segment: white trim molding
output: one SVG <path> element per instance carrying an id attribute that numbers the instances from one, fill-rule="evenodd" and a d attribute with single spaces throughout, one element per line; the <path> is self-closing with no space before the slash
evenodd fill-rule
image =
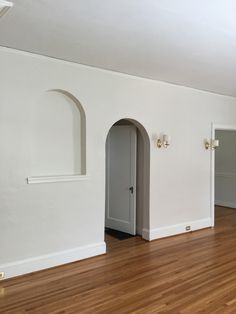
<path id="1" fill-rule="evenodd" d="M 142 229 L 142 238 L 148 241 L 150 241 L 150 230 L 148 229 L 144 229 L 146 228 Z"/>
<path id="2" fill-rule="evenodd" d="M 90 176 L 86 175 L 55 175 L 53 176 L 38 176 L 28 177 L 27 179 L 27 183 L 30 184 L 51 183 L 64 182 L 81 181 L 88 180 Z"/>
<path id="3" fill-rule="evenodd" d="M 209 218 L 193 221 L 183 223 L 169 226 L 152 229 L 151 230 L 143 229 L 142 235 L 144 239 L 150 241 L 176 235 L 190 232 L 211 227 L 211 219 L 209 216 Z M 186 226 L 190 226 L 190 230 L 186 230 Z"/>
<path id="4" fill-rule="evenodd" d="M 211 222 L 212 228 L 215 224 L 215 180 L 216 176 L 215 169 L 215 151 L 213 150 L 211 150 L 211 205 L 210 203 L 211 209 Z M 236 130 L 236 125 L 234 125 L 228 124 L 230 125 L 224 124 L 212 123 L 211 128 L 211 138 L 214 139 L 215 139 L 215 134 L 216 130 Z"/>
<path id="5" fill-rule="evenodd" d="M 90 245 L 80 247 L 58 252 L 50 254 L 31 258 L 10 263 L 0 265 L 0 271 L 5 272 L 5 279 L 6 279 L 41 270 L 77 261 L 91 257 L 104 254 L 106 253 L 106 246 L 105 242 L 100 242 L 102 243 L 97 243 Z"/>

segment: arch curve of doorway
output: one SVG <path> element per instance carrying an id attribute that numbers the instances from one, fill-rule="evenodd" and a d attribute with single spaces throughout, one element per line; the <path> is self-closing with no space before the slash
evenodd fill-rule
<path id="1" fill-rule="evenodd" d="M 115 187 L 117 183 L 118 179 L 122 177 L 122 170 L 118 171 L 118 175 L 114 175 L 114 171 L 111 171 L 111 167 L 122 166 L 119 164 L 114 166 L 114 159 L 118 159 L 120 150 L 124 155 L 125 151 L 130 149 L 127 145 L 129 143 L 128 139 L 124 145 L 124 149 L 118 149 L 118 155 L 116 151 L 113 151 L 113 158 L 110 150 L 114 148 L 118 142 L 116 144 L 113 142 L 117 140 L 116 136 L 119 136 L 120 131 L 117 133 L 115 129 L 121 130 L 123 127 L 123 136 L 128 136 L 129 132 L 128 133 L 124 130 L 128 128 L 135 130 L 136 134 L 135 137 L 131 135 L 130 141 L 135 141 L 135 145 L 131 143 L 131 149 L 136 151 L 135 158 L 135 184 L 134 182 L 135 190 L 135 198 L 134 202 L 135 206 L 135 215 L 130 215 L 133 217 L 135 226 L 135 233 L 131 233 L 138 235 L 147 240 L 148 238 L 150 223 L 149 197 L 150 193 L 150 140 L 147 132 L 144 126 L 137 120 L 130 118 L 122 118 L 113 123 L 108 132 L 106 140 L 106 194 L 105 198 L 106 202 L 105 217 L 105 227 L 110 228 L 107 218 L 111 217 L 110 212 L 112 183 L 115 179 Z M 127 192 L 130 188 L 123 181 L 124 185 L 123 190 Z M 119 230 L 119 222 L 117 227 L 115 226 L 116 230 L 122 231 L 124 230 Z M 121 222 L 123 217 L 118 217 Z M 131 172 L 133 171 L 125 171 L 125 173 Z M 112 137 L 114 132 L 117 134 Z M 119 195 L 116 197 L 119 199 Z M 131 214 L 129 213 L 127 217 Z M 117 141 L 121 140 L 121 138 Z"/>

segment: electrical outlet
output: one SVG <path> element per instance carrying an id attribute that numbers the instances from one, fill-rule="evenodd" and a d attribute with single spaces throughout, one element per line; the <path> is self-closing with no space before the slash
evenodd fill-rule
<path id="1" fill-rule="evenodd" d="M 186 228 L 186 231 L 190 231 L 191 230 L 191 226 L 186 226 L 185 230 Z"/>
<path id="2" fill-rule="evenodd" d="M 0 272 L 0 280 L 4 279 L 5 275 L 5 273 L 4 272 Z"/>

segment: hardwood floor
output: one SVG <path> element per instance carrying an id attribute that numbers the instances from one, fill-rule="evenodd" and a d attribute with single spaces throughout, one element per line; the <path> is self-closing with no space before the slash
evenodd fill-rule
<path id="1" fill-rule="evenodd" d="M 108 237 L 108 254 L 101 256 L 5 281 L 0 283 L 0 313 L 31 313 L 35 314 L 52 313 L 110 313 L 174 313 L 190 314 L 199 313 L 217 313 L 221 314 L 236 313 L 236 210 L 217 207 L 216 212 L 216 228 L 199 231 L 156 241 L 149 243 L 137 237 L 121 241 Z"/>

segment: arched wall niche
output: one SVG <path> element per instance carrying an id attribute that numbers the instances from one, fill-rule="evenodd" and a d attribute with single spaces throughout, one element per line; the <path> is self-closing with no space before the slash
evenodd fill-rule
<path id="1" fill-rule="evenodd" d="M 31 172 L 32 176 L 28 178 L 28 183 L 36 183 L 64 181 L 82 179 L 86 176 L 86 118 L 84 109 L 78 99 L 68 91 L 60 89 L 51 89 L 42 94 L 34 109 L 32 120 L 32 128 L 31 155 Z"/>
<path id="2" fill-rule="evenodd" d="M 143 124 L 136 120 L 132 118 L 122 118 L 113 122 L 113 123 L 107 131 L 106 142 L 107 142 L 108 135 L 112 127 L 118 125 L 134 125 L 137 129 L 137 168 L 136 187 L 137 191 L 136 196 L 136 228 L 137 234 L 143 236 L 141 237 L 149 241 L 150 217 L 150 139 L 148 133 Z M 107 159 L 106 162 L 106 189 L 105 202 L 107 207 Z"/>

